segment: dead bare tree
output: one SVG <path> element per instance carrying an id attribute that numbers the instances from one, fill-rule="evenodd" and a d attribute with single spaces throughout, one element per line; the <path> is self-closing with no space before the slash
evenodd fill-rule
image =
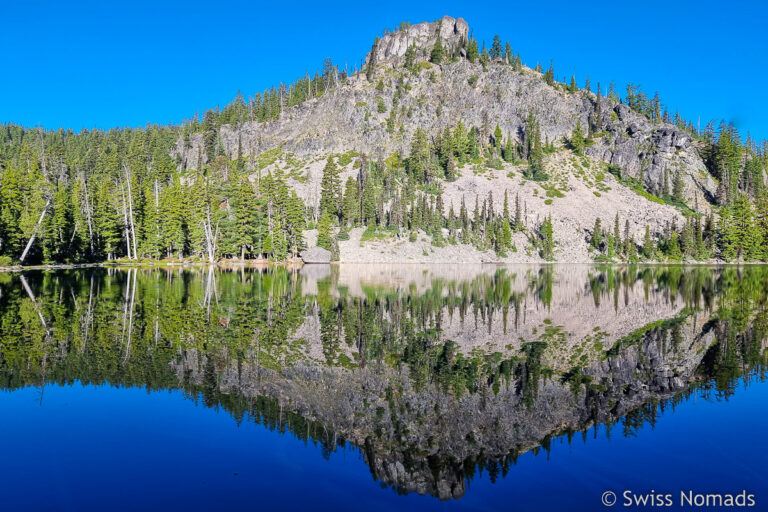
<path id="1" fill-rule="evenodd" d="M 39 230 L 47 213 L 51 203 L 51 198 L 47 197 L 46 203 L 36 224 L 34 228 L 31 236 L 27 243 L 23 252 L 20 258 L 20 263 L 24 264 L 23 263 L 25 259 L 37 236 Z"/>
<path id="2" fill-rule="evenodd" d="M 122 209 L 125 229 L 124 230 L 126 241 L 126 247 L 127 255 L 128 259 L 132 259 L 131 254 L 131 248 L 129 228 L 128 214 L 127 203 L 125 193 L 125 189 L 121 180 L 120 186 L 122 201 Z"/>
<path id="3" fill-rule="evenodd" d="M 135 227 L 133 207 L 130 170 L 127 166 L 124 169 L 126 177 L 127 188 L 128 196 L 128 207 L 129 213 L 130 229 L 133 251 L 133 259 L 137 259 L 136 231 Z"/>

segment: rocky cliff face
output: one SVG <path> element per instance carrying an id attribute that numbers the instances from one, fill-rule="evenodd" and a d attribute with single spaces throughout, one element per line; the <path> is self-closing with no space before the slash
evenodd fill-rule
<path id="1" fill-rule="evenodd" d="M 364 73 L 355 75 L 321 97 L 285 110 L 278 120 L 261 123 L 247 123 L 237 129 L 225 124 L 219 132 L 224 153 L 234 159 L 240 147 L 245 156 L 253 156 L 279 146 L 308 163 L 327 154 L 355 150 L 383 158 L 397 151 L 407 156 L 411 138 L 418 127 L 431 134 L 461 121 L 480 130 L 481 137 L 488 140 L 497 123 L 506 136 L 522 142 L 525 136 L 525 117 L 532 111 L 539 121 L 543 139 L 556 143 L 571 135 L 578 121 L 585 128 L 596 107 L 597 99 L 593 92 L 581 91 L 573 93 L 546 84 L 539 73 L 527 68 L 517 71 L 499 62 L 490 62 L 485 71 L 479 63 L 473 64 L 462 58 L 438 65 L 423 64 L 416 73 L 404 69 L 405 52 L 410 45 L 416 48 L 416 61 L 425 61 L 438 37 L 450 53 L 461 54 L 469 29 L 465 20 L 446 17 L 432 23 L 423 23 L 386 35 L 374 45 L 366 60 L 376 66 L 373 78 L 369 81 Z M 703 207 L 714 194 L 715 186 L 690 136 L 670 124 L 654 123 L 614 100 L 602 98 L 602 117 L 598 122 L 602 134 L 586 152 L 589 156 L 620 167 L 625 175 L 644 179 L 649 191 L 662 191 L 665 168 L 670 177 L 678 170 L 683 174 L 687 202 Z M 187 168 L 197 168 L 202 146 L 202 135 L 198 134 L 186 143 L 180 140 L 175 150 Z M 396 117 L 396 128 L 391 134 L 386 131 L 386 119 L 392 115 Z M 401 94 L 396 112 L 391 112 L 394 94 L 399 84 Z M 380 99 L 384 101 L 387 112 L 379 113 L 376 108 Z"/>
<path id="2" fill-rule="evenodd" d="M 445 16 L 441 19 L 432 23 L 426 22 L 420 23 L 386 35 L 376 42 L 366 58 L 366 65 L 373 64 L 376 70 L 398 68 L 403 66 L 407 49 L 413 46 L 416 50 L 416 60 L 423 60 L 427 59 L 438 38 L 449 54 L 462 51 L 464 45 L 468 38 L 469 30 L 467 22 L 461 18 L 455 19 L 449 16 Z"/>

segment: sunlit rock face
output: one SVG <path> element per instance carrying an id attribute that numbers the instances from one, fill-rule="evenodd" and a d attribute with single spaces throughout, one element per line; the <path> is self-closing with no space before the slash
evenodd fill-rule
<path id="1" fill-rule="evenodd" d="M 455 19 L 449 16 L 445 16 L 434 22 L 424 22 L 387 34 L 376 42 L 366 58 L 366 64 L 373 62 L 378 66 L 393 68 L 400 67 L 404 64 L 406 52 L 410 46 L 415 48 L 417 61 L 427 59 L 438 38 L 448 54 L 458 51 L 468 39 L 469 29 L 467 22 L 462 18 Z"/>
<path id="2" fill-rule="evenodd" d="M 211 268 L 146 270 L 95 270 L 38 273 L 0 274 L 0 380 L 5 388 L 78 381 L 144 387 L 149 390 L 180 389 L 205 406 L 227 409 L 238 422 L 247 419 L 321 443 L 330 451 L 347 442 L 361 450 L 374 479 L 399 490 L 455 500 L 467 492 L 467 483 L 481 468 L 504 476 L 520 453 L 547 448 L 553 438 L 620 421 L 628 434 L 656 418 L 662 404 L 683 399 L 697 386 L 711 386 L 719 393 L 731 393 L 734 379 L 766 363 L 766 311 L 765 268 L 719 269 L 670 267 L 604 268 L 563 266 L 461 267 L 347 267 L 289 269 L 215 271 Z"/>

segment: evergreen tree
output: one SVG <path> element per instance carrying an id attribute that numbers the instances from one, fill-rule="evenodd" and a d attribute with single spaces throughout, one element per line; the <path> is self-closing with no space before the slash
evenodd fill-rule
<path id="1" fill-rule="evenodd" d="M 317 246 L 324 248 L 330 251 L 332 248 L 333 243 L 332 222 L 330 214 L 325 211 L 322 214 L 318 223 L 318 229 Z"/>
<path id="2" fill-rule="evenodd" d="M 505 190 L 504 202 L 503 215 L 500 220 L 501 228 L 500 238 L 501 236 L 501 246 L 505 248 L 510 248 L 512 240 L 512 233 L 510 225 L 509 208 L 507 191 Z"/>
<path id="3" fill-rule="evenodd" d="M 555 245 L 553 233 L 553 228 L 551 216 L 548 216 L 543 222 L 540 230 L 540 234 L 542 241 L 542 246 L 541 255 L 543 259 L 549 261 L 554 259 L 554 249 Z"/>
<path id="4" fill-rule="evenodd" d="M 549 68 L 546 73 L 545 72 L 544 78 L 547 84 L 551 86 L 554 86 L 555 82 L 554 73 L 553 63 L 551 62 Z"/>
<path id="5" fill-rule="evenodd" d="M 334 220 L 338 219 L 340 215 L 341 196 L 340 170 L 337 166 L 332 156 L 329 156 L 325 165 L 321 182 L 320 214 L 326 213 Z"/>
<path id="6" fill-rule="evenodd" d="M 494 135 L 493 133 L 494 141 L 494 145 L 495 147 L 500 149 L 501 148 L 503 135 L 501 130 L 498 124 L 497 124 L 494 130 Z"/>
<path id="7" fill-rule="evenodd" d="M 580 120 L 577 120 L 576 126 L 569 140 L 569 145 L 572 150 L 578 155 L 582 155 L 586 142 L 583 131 L 581 125 Z"/>
<path id="8" fill-rule="evenodd" d="M 477 42 L 474 38 L 471 38 L 468 43 L 467 48 L 467 60 L 472 63 L 476 62 L 479 58 L 479 52 Z"/>
<path id="9" fill-rule="evenodd" d="M 345 183 L 345 188 L 343 198 L 343 219 L 344 225 L 355 226 L 359 221 L 360 203 L 360 199 L 358 195 L 358 185 L 356 180 L 350 176 Z"/>
<path id="10" fill-rule="evenodd" d="M 684 202 L 684 183 L 682 174 L 679 169 L 675 171 L 673 180 L 672 195 L 675 200 L 680 202 Z"/>
<path id="11" fill-rule="evenodd" d="M 600 250 L 603 242 L 603 232 L 601 223 L 601 219 L 598 217 L 595 221 L 592 231 L 591 240 L 591 245 L 595 250 Z"/>
<path id="12" fill-rule="evenodd" d="M 440 37 L 437 37 L 436 41 L 431 51 L 430 56 L 430 60 L 434 63 L 439 64 L 442 62 L 444 55 L 444 51 Z"/>
<path id="13" fill-rule="evenodd" d="M 654 249 L 654 243 L 652 238 L 651 238 L 649 225 L 646 225 L 642 250 L 643 257 L 647 260 L 653 259 Z"/>
<path id="14" fill-rule="evenodd" d="M 496 60 L 501 58 L 503 51 L 500 38 L 498 34 L 493 36 L 493 40 L 489 54 L 491 59 Z"/>

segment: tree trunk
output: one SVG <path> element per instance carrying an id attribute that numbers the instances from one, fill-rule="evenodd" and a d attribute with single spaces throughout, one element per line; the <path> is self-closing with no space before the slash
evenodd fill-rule
<path id="1" fill-rule="evenodd" d="M 132 193 L 130 181 L 130 175 L 128 170 L 126 167 L 126 177 L 128 193 L 128 202 L 130 222 L 131 234 L 133 249 L 133 259 L 137 259 L 136 229 L 135 231 L 134 215 L 132 206 Z"/>
<path id="2" fill-rule="evenodd" d="M 36 224 L 32 234 L 20 258 L 20 263 L 23 263 L 28 253 L 36 238 L 39 228 L 43 221 L 52 200 L 48 199 L 44 208 L 37 223 Z"/>
<path id="3" fill-rule="evenodd" d="M 124 221 L 125 229 L 126 245 L 127 255 L 128 259 L 132 259 L 131 256 L 131 246 L 130 239 L 129 224 L 127 210 L 125 192 L 122 182 L 120 185 L 121 189 L 122 201 L 122 206 Z"/>
<path id="4" fill-rule="evenodd" d="M 92 218 L 92 214 L 91 207 L 88 194 L 88 186 L 86 180 L 82 179 L 83 183 L 85 198 L 85 207 L 86 219 L 88 227 L 89 235 L 90 253 L 92 258 L 94 255 L 94 242 L 93 237 Z"/>

